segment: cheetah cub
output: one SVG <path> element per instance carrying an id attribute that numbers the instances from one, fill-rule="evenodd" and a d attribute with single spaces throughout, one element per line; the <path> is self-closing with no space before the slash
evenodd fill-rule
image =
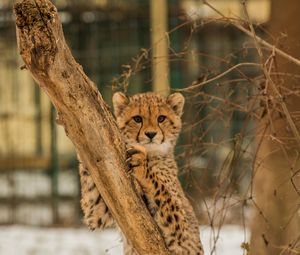
<path id="1" fill-rule="evenodd" d="M 122 93 L 118 92 L 113 95 L 113 105 L 117 123 L 124 137 L 127 148 L 127 160 L 131 174 L 133 175 L 140 187 L 139 188 L 141 195 L 149 211 L 156 222 L 164 238 L 166 244 L 171 254 L 186 255 L 184 254 L 197 255 L 203 255 L 203 251 L 199 236 L 198 223 L 192 208 L 188 200 L 185 196 L 177 177 L 178 168 L 174 158 L 174 149 L 178 135 L 181 129 L 181 119 L 184 103 L 184 97 L 179 93 L 170 94 L 167 98 L 155 93 L 148 93 L 138 94 L 131 97 L 127 97 Z M 85 223 L 92 229 L 105 227 L 113 225 L 113 219 L 105 203 L 98 192 L 87 169 L 80 163 L 81 192 L 82 196 L 81 205 L 84 212 Z M 124 253 L 127 255 L 136 255 L 137 253 L 131 245 L 124 239 Z"/>

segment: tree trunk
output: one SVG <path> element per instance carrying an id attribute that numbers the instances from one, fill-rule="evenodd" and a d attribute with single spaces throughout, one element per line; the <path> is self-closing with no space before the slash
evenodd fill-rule
<path id="1" fill-rule="evenodd" d="M 126 173 L 125 156 L 125 147 L 118 129 L 112 116 L 97 89 L 84 73 L 81 66 L 75 61 L 65 41 L 60 21 L 55 7 L 47 0 L 24 0 L 15 4 L 14 9 L 16 20 L 17 35 L 19 50 L 27 68 L 39 85 L 47 94 L 58 112 L 58 122 L 64 126 L 67 135 L 72 140 L 81 159 L 90 171 L 96 186 L 118 224 L 127 238 L 140 254 L 169 254 L 157 227 L 146 208 L 134 191 L 129 177 Z"/>
<path id="2" fill-rule="evenodd" d="M 257 203 L 258 209 L 252 224 L 251 235 L 251 254 L 256 255 L 295 254 L 300 254 L 300 216 L 299 211 L 300 199 L 299 192 L 300 186 L 299 173 L 300 162 L 299 158 L 300 152 L 299 145 L 290 129 L 286 116 L 278 111 L 280 103 L 275 101 L 274 99 L 273 106 L 278 106 L 277 110 L 271 109 L 270 115 L 272 124 L 268 123 L 269 125 L 258 152 L 257 163 L 258 167 L 255 171 L 254 180 L 254 201 Z M 298 58 L 300 57 L 300 33 L 298 24 L 300 9 L 299 0 L 286 1 L 282 0 L 272 1 L 272 13 L 270 23 L 270 32 L 277 38 L 285 34 L 287 35 L 284 45 L 287 52 L 292 56 Z M 287 96 L 283 96 L 290 114 L 297 127 L 299 133 L 299 118 L 295 116 L 300 109 L 300 100 L 296 93 Z M 281 85 L 280 91 L 284 94 L 287 90 L 295 91 L 299 89 L 299 80 L 287 76 L 283 76 L 283 80 L 275 80 L 277 86 Z M 277 56 L 277 61 L 278 71 L 299 75 L 300 67 Z M 271 139 L 271 135 L 276 139 Z M 271 77 L 276 79 L 276 76 Z"/>

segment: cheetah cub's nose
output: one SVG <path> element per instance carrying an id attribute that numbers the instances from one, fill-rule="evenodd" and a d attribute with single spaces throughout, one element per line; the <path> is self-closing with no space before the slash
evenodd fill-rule
<path id="1" fill-rule="evenodd" d="M 154 138 L 157 133 L 158 132 L 145 132 L 145 134 L 147 137 L 151 139 Z"/>

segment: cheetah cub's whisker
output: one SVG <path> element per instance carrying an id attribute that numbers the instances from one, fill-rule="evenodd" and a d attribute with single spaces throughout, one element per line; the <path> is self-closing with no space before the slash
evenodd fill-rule
<path id="1" fill-rule="evenodd" d="M 193 255 L 204 255 L 199 236 L 199 230 L 198 223 L 192 208 L 182 189 L 179 181 L 177 177 L 178 168 L 174 157 L 174 149 L 176 141 L 181 129 L 181 116 L 183 112 L 184 98 L 180 93 L 175 93 L 165 97 L 155 93 L 144 93 L 128 97 L 122 93 L 118 92 L 113 95 L 113 102 L 114 112 L 118 126 L 122 132 L 127 148 L 127 162 L 129 166 L 129 172 L 136 180 L 135 185 L 151 214 L 158 226 L 164 238 L 166 244 L 171 254 L 182 255 L 188 254 Z M 87 168 L 80 163 L 80 170 L 81 192 L 82 195 L 81 204 L 84 214 L 84 222 L 92 229 L 100 228 L 111 226 L 114 222 L 107 206 L 96 188 Z M 129 242 L 124 238 L 124 255 L 137 255 L 137 253 Z"/>

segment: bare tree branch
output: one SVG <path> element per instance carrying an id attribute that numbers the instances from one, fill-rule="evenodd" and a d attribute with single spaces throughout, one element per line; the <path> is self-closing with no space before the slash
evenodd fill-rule
<path id="1" fill-rule="evenodd" d="M 273 51 L 280 56 L 286 59 L 287 59 L 297 65 L 300 66 L 300 60 L 294 57 L 279 49 L 273 45 L 269 43 L 261 38 L 259 36 L 255 35 L 255 39 L 257 42 L 258 43 L 264 46 L 270 50 Z M 240 20 L 236 21 L 233 21 L 227 17 L 223 13 L 218 10 L 207 1 L 205 0 L 203 0 L 203 3 L 208 6 L 217 13 L 225 20 L 228 21 L 235 27 L 244 33 L 251 37 L 253 37 L 253 35 L 252 31 L 246 28 L 242 25 L 239 23 L 241 23 Z"/>

